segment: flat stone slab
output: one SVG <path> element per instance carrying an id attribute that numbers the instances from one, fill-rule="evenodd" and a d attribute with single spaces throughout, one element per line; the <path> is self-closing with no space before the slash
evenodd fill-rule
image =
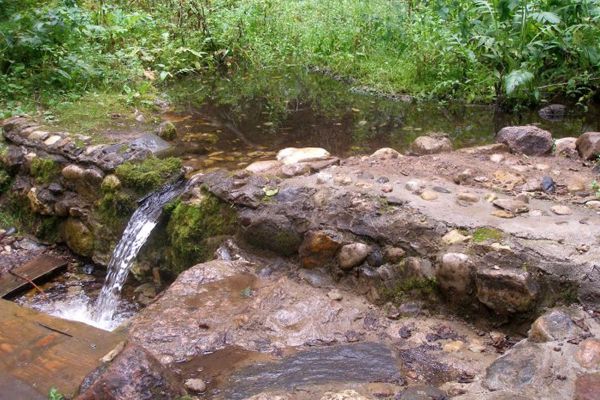
<path id="1" fill-rule="evenodd" d="M 76 393 L 82 380 L 102 363 L 100 359 L 126 338 L 123 332 L 108 332 L 77 322 L 64 320 L 40 313 L 34 310 L 21 307 L 14 303 L 0 299 L 0 399 L 37 399 L 33 394 L 38 394 L 40 399 L 46 399 L 51 388 L 55 388 L 68 398 L 72 398 Z"/>

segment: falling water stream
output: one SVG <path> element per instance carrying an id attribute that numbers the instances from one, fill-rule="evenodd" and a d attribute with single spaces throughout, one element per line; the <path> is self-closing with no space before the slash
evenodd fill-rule
<path id="1" fill-rule="evenodd" d="M 167 186 L 143 199 L 140 205 L 131 217 L 123 234 L 114 251 L 108 266 L 108 273 L 100 294 L 96 302 L 92 316 L 98 326 L 110 326 L 118 306 L 121 291 L 126 280 L 131 266 L 135 258 L 156 225 L 164 207 L 167 203 L 182 193 L 185 185 L 183 179 L 173 184 Z"/>

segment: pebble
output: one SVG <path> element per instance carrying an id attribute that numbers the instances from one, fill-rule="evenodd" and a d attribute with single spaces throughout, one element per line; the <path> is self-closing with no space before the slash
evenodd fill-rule
<path id="1" fill-rule="evenodd" d="M 541 188 L 544 192 L 549 193 L 554 193 L 556 189 L 556 185 L 552 177 L 548 176 L 544 176 L 542 179 L 541 184 Z"/>
<path id="2" fill-rule="evenodd" d="M 586 206 L 595 210 L 600 210 L 600 201 L 594 200 L 586 202 Z"/>
<path id="3" fill-rule="evenodd" d="M 443 352 L 449 352 L 447 353 L 460 351 L 464 346 L 464 342 L 457 340 L 453 341 L 451 341 L 443 345 Z"/>
<path id="4" fill-rule="evenodd" d="M 535 217 L 541 217 L 543 214 L 544 213 L 540 210 L 531 210 L 529 213 L 530 216 Z"/>
<path id="5" fill-rule="evenodd" d="M 550 169 L 550 166 L 546 164 L 542 164 L 540 163 L 535 165 L 535 168 L 540 171 L 546 171 Z"/>
<path id="6" fill-rule="evenodd" d="M 412 181 L 408 181 L 405 186 L 406 190 L 413 192 L 415 192 L 423 188 L 424 186 L 422 182 L 418 180 L 410 180 Z"/>
<path id="7" fill-rule="evenodd" d="M 485 200 L 490 203 L 494 202 L 497 198 L 498 199 L 497 195 L 494 193 L 487 193 L 484 197 Z"/>
<path id="8" fill-rule="evenodd" d="M 572 210 L 568 207 L 563 205 L 556 205 L 558 206 L 554 206 L 551 208 L 552 212 L 553 212 L 558 215 L 570 215 L 572 214 Z"/>
<path id="9" fill-rule="evenodd" d="M 509 199 L 501 199 L 493 201 L 493 205 L 503 210 L 508 211 L 515 214 L 524 213 L 529 211 L 527 204 L 521 201 Z"/>
<path id="10" fill-rule="evenodd" d="M 490 214 L 492 215 L 501 218 L 509 219 L 510 218 L 515 218 L 516 215 L 509 211 L 503 210 L 496 210 Z"/>
<path id="11" fill-rule="evenodd" d="M 7 229 L 4 234 L 6 236 L 10 236 L 14 235 L 17 231 L 18 230 L 14 227 L 11 227 Z"/>
<path id="12" fill-rule="evenodd" d="M 382 186 L 381 191 L 385 193 L 389 193 L 393 191 L 393 186 L 389 185 L 390 184 L 386 184 Z"/>
<path id="13" fill-rule="evenodd" d="M 469 344 L 468 349 L 470 351 L 476 353 L 480 353 L 484 352 L 486 348 L 485 347 L 479 340 L 474 340 Z"/>
<path id="14" fill-rule="evenodd" d="M 189 379 L 185 381 L 185 387 L 190 390 L 194 392 L 203 392 L 206 390 L 206 386 L 205 382 L 201 379 Z"/>
<path id="15" fill-rule="evenodd" d="M 475 203 L 479 201 L 479 197 L 476 195 L 472 193 L 468 192 L 460 192 L 457 197 L 458 197 L 458 201 L 459 200 L 471 203 Z"/>
<path id="16" fill-rule="evenodd" d="M 337 177 L 334 179 L 334 183 L 345 186 L 349 185 L 352 183 L 352 179 L 351 178 L 346 176 L 347 177 Z"/>
<path id="17" fill-rule="evenodd" d="M 92 264 L 85 264 L 82 269 L 84 273 L 88 275 L 92 275 L 93 274 L 95 270 L 95 266 Z"/>
<path id="18" fill-rule="evenodd" d="M 332 300 L 336 301 L 340 301 L 343 299 L 343 295 L 342 294 L 339 290 L 335 289 L 331 289 L 327 294 L 327 298 L 328 297 Z"/>
<path id="19" fill-rule="evenodd" d="M 495 163 L 501 163 L 505 159 L 504 155 L 497 153 L 490 155 L 490 161 L 494 162 Z"/>
<path id="20" fill-rule="evenodd" d="M 520 201 L 524 203 L 528 204 L 530 199 L 529 200 L 529 196 L 525 193 L 519 193 L 515 198 L 515 200 Z"/>
<path id="21" fill-rule="evenodd" d="M 435 191 L 439 193 L 442 193 L 447 194 L 452 193 L 449 190 L 443 187 L 437 186 L 436 186 L 432 188 L 434 192 Z"/>
<path id="22" fill-rule="evenodd" d="M 323 172 L 319 172 L 317 175 L 317 183 L 320 184 L 324 184 L 330 182 L 333 178 L 331 174 Z"/>
<path id="23" fill-rule="evenodd" d="M 432 201 L 438 199 L 438 194 L 435 192 L 428 190 L 424 190 L 420 197 L 424 200 L 428 201 Z"/>
<path id="24" fill-rule="evenodd" d="M 444 244 L 451 245 L 461 243 L 463 243 L 471 239 L 471 236 L 467 236 L 462 234 L 460 231 L 456 230 L 452 230 L 442 237 L 442 240 Z"/>

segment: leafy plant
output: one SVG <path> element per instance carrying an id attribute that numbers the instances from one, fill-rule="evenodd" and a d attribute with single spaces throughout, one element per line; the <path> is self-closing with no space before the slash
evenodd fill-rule
<path id="1" fill-rule="evenodd" d="M 64 396 L 55 388 L 54 387 L 50 389 L 48 396 L 48 400 L 65 400 Z"/>

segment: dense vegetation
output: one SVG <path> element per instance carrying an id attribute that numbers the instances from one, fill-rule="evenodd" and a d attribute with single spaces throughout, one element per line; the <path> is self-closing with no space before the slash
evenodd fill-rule
<path id="1" fill-rule="evenodd" d="M 370 0 L 166 0 L 159 2 L 147 0 L 50 0 L 0 0 L 0 108 L 6 114 L 38 107 L 49 109 L 87 93 L 116 93 L 123 104 L 149 105 L 162 84 L 186 75 L 266 71 L 287 67 L 320 69 L 386 92 L 403 92 L 422 97 L 491 102 L 499 99 L 509 103 L 534 103 L 553 94 L 568 95 L 585 104 L 598 88 L 600 57 L 600 0 L 484 0 L 466 1 Z"/>

